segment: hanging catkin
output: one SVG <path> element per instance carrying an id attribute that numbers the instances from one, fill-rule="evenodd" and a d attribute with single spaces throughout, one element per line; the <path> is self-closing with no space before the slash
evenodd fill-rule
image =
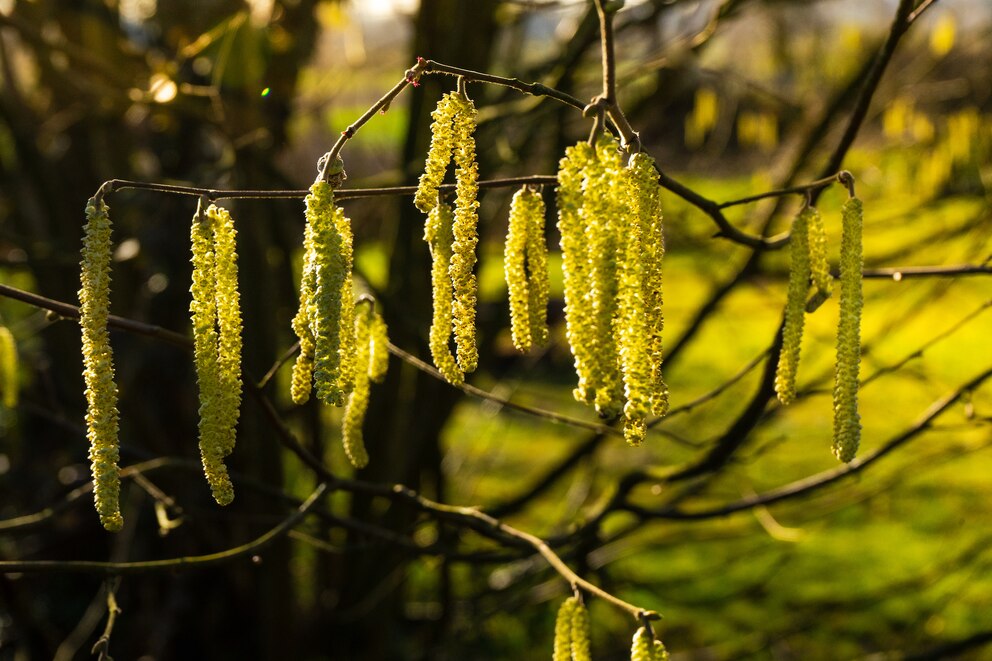
<path id="1" fill-rule="evenodd" d="M 476 110 L 470 99 L 457 93 L 454 100 L 458 107 L 453 120 L 454 138 L 454 159 L 456 166 L 456 194 L 453 231 L 452 255 L 449 269 L 453 290 L 453 327 L 459 367 L 463 373 L 470 373 L 476 369 L 478 362 L 478 351 L 476 337 L 477 280 L 473 271 L 476 261 L 476 248 L 478 241 L 478 166 L 476 162 L 474 134 L 476 126 Z"/>
<path id="2" fill-rule="evenodd" d="M 803 329 L 806 294 L 809 288 L 810 270 L 809 241 L 809 223 L 814 210 L 811 206 L 805 206 L 793 221 L 790 245 L 790 275 L 785 313 L 782 344 L 775 379 L 775 389 L 779 399 L 784 404 L 790 404 L 796 397 L 796 380 L 799 363 Z"/>
<path id="3" fill-rule="evenodd" d="M 561 239 L 566 335 L 573 356 L 578 382 L 574 395 L 577 400 L 592 404 L 595 400 L 595 388 L 592 382 L 592 366 L 596 347 L 595 328 L 592 316 L 592 308 L 587 299 L 591 277 L 589 262 L 589 248 L 582 216 L 584 176 L 588 166 L 595 158 L 595 152 L 589 144 L 581 142 L 567 149 L 559 164 L 557 196 L 558 218 L 557 225 Z"/>
<path id="4" fill-rule="evenodd" d="M 832 279 L 830 274 L 827 253 L 827 242 L 825 230 L 822 218 L 818 210 L 814 207 L 810 216 L 809 227 L 809 246 L 811 275 L 813 290 L 806 304 L 805 309 L 807 313 L 812 313 L 817 309 L 830 297 L 832 290 Z"/>
<path id="5" fill-rule="evenodd" d="M 465 373 L 474 371 L 478 362 L 475 320 L 477 299 L 477 281 L 474 272 L 478 239 L 478 167 L 476 162 L 474 133 L 476 126 L 476 112 L 473 102 L 461 92 L 452 92 L 443 96 L 433 114 L 431 146 L 414 200 L 417 207 L 428 215 L 425 239 L 431 244 L 430 236 L 437 233 L 430 227 L 439 223 L 443 214 L 452 225 L 451 230 L 441 230 L 441 240 L 449 249 L 439 251 L 446 254 L 446 276 L 450 283 L 450 300 L 435 301 L 431 346 L 437 369 L 452 383 L 462 383 Z M 456 196 L 453 219 L 449 221 L 447 215 L 436 212 L 439 205 L 439 189 L 452 158 L 455 162 Z M 441 263 L 432 244 L 434 263 L 432 278 L 435 293 L 444 296 L 446 287 L 439 283 L 441 274 L 437 271 Z M 457 370 L 447 363 L 449 337 L 452 333 L 455 342 Z M 438 326 L 439 317 L 444 315 L 450 305 L 450 330 Z M 449 231 L 451 235 L 450 242 L 444 233 Z"/>
<path id="6" fill-rule="evenodd" d="M 460 106 L 457 93 L 453 92 L 443 95 L 432 115 L 433 121 L 431 127 L 432 139 L 425 165 L 425 171 L 420 178 L 414 200 L 415 205 L 425 214 L 430 212 L 438 203 L 438 190 L 443 181 L 455 147 L 454 117 Z"/>
<path id="7" fill-rule="evenodd" d="M 386 325 L 382 318 L 374 309 L 374 302 L 365 298 L 357 310 L 354 321 L 356 346 L 355 359 L 354 387 L 349 395 L 343 416 L 342 433 L 344 450 L 350 461 L 357 468 L 363 468 L 368 464 L 369 458 L 363 441 L 362 426 L 368 406 L 370 392 L 370 381 L 380 382 L 384 377 L 388 360 L 388 341 Z"/>
<path id="8" fill-rule="evenodd" d="M 547 339 L 546 310 L 548 293 L 547 252 L 544 237 L 544 218 L 545 208 L 541 194 L 525 186 L 513 196 L 510 207 L 508 229 L 504 250 L 504 272 L 508 289 L 512 338 L 514 346 L 521 352 L 526 352 L 535 344 L 543 344 Z"/>
<path id="9" fill-rule="evenodd" d="M 652 412 L 661 415 L 668 411 L 668 392 L 661 375 L 661 335 L 663 327 L 660 261 L 664 251 L 661 233 L 661 216 L 657 178 L 652 159 L 646 154 L 640 153 L 632 156 L 624 178 L 621 207 L 630 210 L 625 216 L 625 226 L 620 233 L 619 270 L 619 310 L 617 339 L 619 346 L 626 400 L 624 408 L 625 420 L 624 430 L 626 440 L 633 445 L 640 444 L 646 433 L 646 417 Z"/>
<path id="10" fill-rule="evenodd" d="M 572 631 L 575 611 L 579 603 L 577 598 L 573 596 L 565 600 L 559 608 L 556 619 L 554 640 L 553 661 L 572 661 Z"/>
<path id="11" fill-rule="evenodd" d="M 589 614 L 584 604 L 579 600 L 574 609 L 572 616 L 572 661 L 591 661 L 591 649 L 590 626 Z"/>
<path id="12" fill-rule="evenodd" d="M 312 222 L 307 221 L 304 232 L 304 252 L 299 301 L 299 309 L 292 322 L 292 327 L 299 340 L 300 350 L 292 370 L 291 397 L 294 403 L 301 405 L 308 401 L 312 387 L 315 346 L 315 338 L 312 330 L 314 315 L 314 293 L 316 278 L 315 264 L 316 258 L 313 237 L 314 232 Z M 308 208 L 311 200 L 309 195 L 307 201 Z"/>
<path id="13" fill-rule="evenodd" d="M 341 406 L 353 382 L 354 316 L 351 277 L 353 258 L 353 241 L 350 223 L 343 210 L 334 204 L 333 189 L 325 181 L 317 181 L 311 187 L 307 200 L 307 221 L 311 225 L 314 254 L 313 265 L 314 270 L 310 327 L 314 337 L 314 378 L 318 398 L 326 403 Z"/>
<path id="14" fill-rule="evenodd" d="M 117 389 L 114 379 L 113 361 L 107 328 L 109 312 L 111 245 L 111 224 L 108 207 L 100 197 L 93 197 L 87 202 L 86 215 L 87 220 L 82 251 L 81 272 L 81 288 L 79 292 L 85 391 L 88 406 L 86 415 L 87 435 L 90 445 L 89 455 L 94 483 L 94 501 L 102 526 L 111 531 L 119 531 L 124 524 L 119 509 L 119 467 Z"/>
<path id="15" fill-rule="evenodd" d="M 464 380 L 464 375 L 451 352 L 450 346 L 453 324 L 453 290 L 449 270 L 453 238 L 452 231 L 453 215 L 450 205 L 442 202 L 434 207 L 428 214 L 424 237 L 429 247 L 433 261 L 431 274 L 433 295 L 433 314 L 432 323 L 429 333 L 429 346 L 435 366 L 446 380 L 453 384 L 461 384 Z"/>
<path id="16" fill-rule="evenodd" d="M 645 627 L 641 627 L 635 632 L 632 641 L 630 661 L 654 661 L 654 639 Z"/>
<path id="17" fill-rule="evenodd" d="M 547 311 L 550 289 L 548 261 L 548 250 L 545 235 L 545 208 L 543 197 L 537 192 L 539 206 L 530 216 L 530 224 L 527 235 L 526 254 L 529 275 L 528 288 L 528 302 L 529 326 L 532 344 L 542 346 L 547 343 L 549 336 L 547 320 Z"/>
<path id="18" fill-rule="evenodd" d="M 833 452 L 840 461 L 849 462 L 855 457 L 860 441 L 861 426 L 857 400 L 859 377 L 860 349 L 860 326 L 863 303 L 862 284 L 862 242 L 863 206 L 860 199 L 852 196 L 844 205 L 842 211 L 842 233 L 840 271 L 840 281 L 841 285 L 834 395 L 834 421 Z"/>
<path id="19" fill-rule="evenodd" d="M 194 216 L 191 229 L 191 247 L 193 268 L 190 309 L 194 336 L 194 355 L 199 391 L 199 446 L 205 475 L 215 500 L 223 506 L 232 502 L 235 494 L 223 459 L 234 450 L 239 413 L 241 386 L 240 362 L 241 358 L 241 320 L 237 279 L 236 233 L 229 212 L 212 204 L 205 211 L 201 205 Z"/>
<path id="20" fill-rule="evenodd" d="M 618 142 L 604 134 L 597 142 L 595 159 L 588 164 L 585 173 L 583 205 L 580 212 L 586 231 L 591 279 L 589 284 L 595 344 L 592 354 L 591 379 L 595 389 L 595 407 L 601 417 L 612 418 L 622 411 L 623 385 L 617 342 L 618 328 L 618 277 L 617 256 L 623 219 L 629 213 L 625 205 L 625 178 Z"/>
<path id="21" fill-rule="evenodd" d="M 19 393 L 18 380 L 18 356 L 15 339 L 10 330 L 5 326 L 0 325 L 0 402 L 6 409 L 12 409 L 17 406 Z"/>
<path id="22" fill-rule="evenodd" d="M 223 449 L 225 456 L 231 454 L 235 445 L 237 424 L 240 412 L 242 384 L 241 375 L 242 331 L 236 245 L 236 232 L 232 218 L 226 209 L 212 205 L 207 212 L 212 219 L 214 228 L 216 301 L 218 332 L 218 363 L 221 406 L 226 433 Z"/>

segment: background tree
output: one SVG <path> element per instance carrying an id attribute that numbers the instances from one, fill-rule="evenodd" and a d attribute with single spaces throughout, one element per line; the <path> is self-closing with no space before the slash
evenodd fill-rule
<path id="1" fill-rule="evenodd" d="M 501 278 L 509 187 L 487 190 L 481 201 L 480 371 L 469 380 L 474 398 L 394 355 L 387 382 L 374 388 L 365 430 L 371 465 L 348 479 L 339 445 L 339 413 L 313 402 L 293 407 L 288 396 L 289 366 L 245 393 L 238 447 L 230 460 L 239 497 L 220 510 L 197 473 L 197 402 L 189 338 L 189 219 L 196 199 L 146 191 L 115 191 L 113 313 L 142 324 L 112 335 L 119 381 L 126 529 L 116 536 L 99 528 L 88 492 L 78 327 L 56 302 L 75 304 L 83 204 L 106 179 L 171 182 L 210 189 L 273 190 L 308 186 L 318 157 L 420 57 L 478 72 L 540 82 L 584 103 L 601 90 L 600 31 L 594 3 L 424 0 L 411 17 L 380 27 L 356 6 L 334 2 L 12 2 L 0 7 L 0 266 L 2 323 L 12 330 L 20 358 L 20 403 L 3 410 L 1 652 L 11 658 L 72 658 L 90 648 L 106 626 L 117 658 L 545 658 L 550 655 L 554 611 L 570 589 L 522 537 L 508 535 L 474 509 L 544 538 L 575 572 L 639 607 L 656 609 L 666 617 L 656 629 L 680 658 L 851 658 L 881 652 L 909 658 L 980 657 L 989 639 L 989 69 L 988 8 L 964 2 L 633 2 L 616 16 L 618 101 L 660 167 L 666 218 L 666 372 L 674 410 L 654 427 L 643 449 L 632 449 L 569 394 L 575 384 L 561 314 L 561 282 L 553 283 L 552 342 L 545 352 L 519 356 L 511 348 Z M 823 212 L 831 246 L 839 243 L 841 186 L 808 189 L 734 205 L 744 197 L 808 184 L 847 168 L 866 202 L 866 311 L 863 331 L 862 458 L 839 468 L 829 451 L 835 301 L 809 319 L 797 402 L 787 409 L 774 403 L 773 381 L 787 266 L 780 236 L 808 190 Z M 292 345 L 303 209 L 297 198 L 225 201 L 237 220 L 248 383 L 260 383 Z M 409 196 L 356 198 L 345 203 L 356 228 L 357 270 L 378 295 L 395 345 L 425 360 L 430 316 L 429 257 Z M 591 124 L 576 109 L 520 90 L 469 81 L 468 89 L 481 113 L 477 137 L 482 178 L 554 174 L 565 147 L 585 137 Z M 428 145 L 429 111 L 455 78 L 426 74 L 345 145 L 349 189 L 416 183 Z M 205 554 L 238 547 L 273 527 L 280 533 L 266 546 L 203 569 L 93 573 L 68 563 L 81 560 L 128 562 Z M 589 597 L 596 658 L 625 658 L 636 623 L 613 605 Z M 333 471 L 332 492 L 301 516 L 290 515 L 319 481 Z M 108 593 L 123 612 L 107 621 Z"/>

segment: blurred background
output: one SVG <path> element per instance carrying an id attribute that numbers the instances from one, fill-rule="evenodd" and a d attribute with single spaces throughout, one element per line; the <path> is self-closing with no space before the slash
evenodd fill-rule
<path id="1" fill-rule="evenodd" d="M 939 0 L 902 37 L 843 167 L 853 172 L 865 209 L 865 290 L 862 410 L 864 455 L 907 433 L 906 442 L 858 475 L 776 504 L 718 517 L 705 512 L 836 467 L 830 445 L 836 297 L 808 319 L 797 402 L 788 408 L 753 399 L 784 305 L 788 263 L 783 250 L 761 254 L 718 237 L 708 216 L 666 191 L 666 378 L 678 412 L 657 425 L 642 448 L 473 399 L 395 359 L 386 383 L 374 387 L 365 431 L 372 464 L 355 477 L 379 483 L 403 483 L 440 502 L 480 506 L 548 539 L 582 575 L 624 598 L 665 615 L 656 629 L 675 659 L 992 659 L 992 386 L 963 386 L 992 366 L 992 66 L 992 6 L 985 0 Z M 321 154 L 420 57 L 548 85 L 587 100 L 600 91 L 599 34 L 592 3 L 579 1 L 0 0 L 0 283 L 75 304 L 84 204 L 105 179 L 119 178 L 228 189 L 307 188 Z M 130 575 L 113 584 L 120 609 L 109 651 L 120 659 L 550 659 L 554 613 L 569 588 L 542 560 L 386 500 L 338 492 L 291 534 L 256 556 L 201 571 Z M 89 498 L 65 499 L 89 479 L 78 325 L 1 297 L 0 320 L 15 336 L 20 370 L 0 412 L 0 558 L 137 560 L 209 553 L 242 544 L 276 524 L 316 483 L 315 475 L 277 442 L 255 403 L 246 399 L 232 465 L 238 496 L 225 510 L 214 505 L 197 464 L 197 393 L 190 354 L 147 337 L 111 333 L 120 392 L 122 466 L 165 456 L 176 459 L 121 489 L 127 528 L 115 536 L 101 530 Z M 663 172 L 717 202 L 816 179 L 835 151 L 866 73 L 888 34 L 897 3 L 838 0 L 629 0 L 616 19 L 620 103 Z M 561 277 L 551 189 L 547 191 L 552 271 L 552 343 L 529 356 L 515 354 L 510 339 L 501 257 L 510 189 L 496 189 L 480 198 L 480 366 L 470 382 L 503 398 L 595 422 L 595 414 L 572 400 L 574 374 L 562 324 Z M 115 242 L 112 313 L 189 335 L 189 225 L 196 199 L 126 190 L 109 195 Z M 292 344 L 303 227 L 301 200 L 226 201 L 238 225 L 247 378 L 259 379 Z M 355 226 L 357 272 L 382 303 L 394 344 L 429 361 L 430 285 L 422 216 L 405 196 L 343 202 Z M 0 576 L 0 659 L 84 659 L 105 626 L 107 585 L 95 574 L 49 573 Z M 589 122 L 571 107 L 474 82 L 467 89 L 480 111 L 477 138 L 482 178 L 554 173 L 565 147 L 588 136 Z M 426 76 L 367 124 L 343 150 L 350 188 L 416 183 L 427 151 L 429 112 L 455 79 Z M 339 442 L 339 409 L 290 403 L 286 366 L 265 390 L 306 447 L 339 474 L 350 471 Z M 608 604 L 592 599 L 594 658 L 627 659 L 635 623 Z M 757 235 L 784 231 L 802 200 L 793 196 L 726 209 L 735 226 Z M 684 480 L 666 479 L 738 433 L 748 405 L 758 409 L 720 469 Z M 834 185 L 819 199 L 836 265 L 844 190 Z M 627 475 L 648 471 L 617 511 L 598 517 Z M 913 428 L 928 408 L 951 394 L 958 397 L 934 422 Z M 957 273 L 918 276 L 911 267 L 957 265 Z M 361 530 L 361 522 L 395 533 L 391 538 Z"/>

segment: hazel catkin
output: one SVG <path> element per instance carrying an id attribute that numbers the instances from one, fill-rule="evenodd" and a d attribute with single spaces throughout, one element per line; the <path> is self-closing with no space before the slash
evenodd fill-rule
<path id="1" fill-rule="evenodd" d="M 237 278 L 235 231 L 229 213 L 213 205 L 204 211 L 201 204 L 193 218 L 191 230 L 192 276 L 190 309 L 194 336 L 194 356 L 199 392 L 199 445 L 204 472 L 214 498 L 218 504 L 225 505 L 233 501 L 234 491 L 224 460 L 234 449 L 240 403 L 241 381 L 240 374 L 241 324 Z"/>
<path id="2" fill-rule="evenodd" d="M 840 461 L 848 462 L 855 458 L 860 441 L 861 426 L 857 400 L 859 380 L 860 350 L 860 326 L 863 303 L 862 282 L 862 244 L 863 206 L 860 199 L 852 196 L 842 207 L 842 230 L 840 272 L 840 314 L 838 328 L 834 392 L 833 396 L 834 416 L 833 451 Z"/>
<path id="3" fill-rule="evenodd" d="M 620 248 L 618 252 L 619 276 L 618 342 L 625 390 L 625 439 L 632 445 L 640 444 L 646 433 L 646 417 L 652 412 L 662 416 L 668 408 L 668 392 L 661 375 L 661 335 L 663 327 L 660 261 L 664 253 L 657 176 L 652 159 L 647 154 L 639 153 L 632 156 L 624 174 L 621 207 L 629 210 L 620 233 Z"/>
<path id="4" fill-rule="evenodd" d="M 354 366 L 352 361 L 354 342 L 353 307 L 354 303 L 351 280 L 353 257 L 353 240 L 350 223 L 343 210 L 334 204 L 332 187 L 327 182 L 317 181 L 311 187 L 307 200 L 307 220 L 313 229 L 314 267 L 311 320 L 311 328 L 314 338 L 314 379 L 318 398 L 327 403 L 339 406 L 343 405 L 352 383 Z"/>
<path id="5" fill-rule="evenodd" d="M 548 294 L 547 251 L 544 235 L 544 219 L 545 207 L 540 193 L 528 187 L 523 187 L 512 197 L 510 208 L 507 235 L 504 250 L 504 272 L 508 289 L 512 342 L 520 352 L 526 352 L 535 344 L 543 344 L 547 338 L 546 310 Z"/>
<path id="6" fill-rule="evenodd" d="M 366 304 L 360 305 L 354 320 L 356 344 L 354 386 L 348 397 L 343 416 L 342 427 L 342 439 L 345 452 L 350 462 L 357 468 L 364 468 L 368 463 L 369 459 L 363 440 L 362 427 L 370 395 L 371 335 L 372 318 L 375 314 L 372 301 L 368 301 Z"/>
<path id="7" fill-rule="evenodd" d="M 572 654 L 572 661 L 591 661 L 591 648 L 590 623 L 588 611 L 582 602 L 578 601 L 574 608 L 572 615 L 572 632 L 571 636 Z"/>
<path id="8" fill-rule="evenodd" d="M 0 325 L 0 402 L 6 409 L 12 409 L 17 406 L 19 393 L 18 380 L 18 354 L 14 336 L 6 326 Z"/>
<path id="9" fill-rule="evenodd" d="M 581 211 L 583 207 L 585 175 L 587 167 L 595 158 L 595 152 L 589 144 L 581 142 L 567 149 L 559 164 L 557 196 L 558 224 L 562 261 L 566 335 L 573 357 L 578 383 L 574 391 L 576 400 L 592 404 L 595 400 L 596 392 L 592 377 L 592 367 L 596 346 L 595 329 L 588 297 L 591 272 L 589 261 L 589 246 L 585 236 L 585 228 Z"/>
<path id="10" fill-rule="evenodd" d="M 453 291 L 453 331 L 459 368 L 464 373 L 474 372 L 478 363 L 478 352 L 476 334 L 477 279 L 473 271 L 476 261 L 476 247 L 478 243 L 478 166 L 476 162 L 474 134 L 476 126 L 476 111 L 472 101 L 463 95 L 455 94 L 456 112 L 453 119 L 454 141 L 454 159 L 456 166 L 456 195 L 453 228 L 452 254 L 449 269 Z"/>
<path id="11" fill-rule="evenodd" d="M 559 608 L 556 619 L 553 654 L 553 661 L 572 661 L 572 633 L 575 610 L 579 603 L 577 598 L 573 596 L 565 600 Z"/>
<path id="12" fill-rule="evenodd" d="M 617 335 L 619 286 L 617 256 L 623 219 L 628 211 L 624 205 L 625 180 L 618 142 L 604 135 L 597 142 L 595 159 L 588 164 L 585 173 L 583 205 L 580 212 L 586 231 L 590 262 L 590 290 L 595 347 L 592 353 L 591 377 L 595 388 L 595 408 L 602 418 L 611 418 L 620 413 L 623 405 L 623 386 L 616 335 Z"/>
<path id="13" fill-rule="evenodd" d="M 433 260 L 431 273 L 433 309 L 432 322 L 429 333 L 429 346 L 434 364 L 445 379 L 449 382 L 456 385 L 463 383 L 464 375 L 450 349 L 453 324 L 453 289 L 449 271 L 449 265 L 451 260 L 453 236 L 452 229 L 453 214 L 450 205 L 442 202 L 435 206 L 428 214 L 424 237 L 429 247 Z"/>
<path id="14" fill-rule="evenodd" d="M 805 311 L 810 314 L 820 307 L 830 296 L 832 292 L 832 278 L 830 274 L 827 253 L 827 239 L 822 218 L 818 210 L 814 207 L 809 218 L 809 239 L 810 267 L 813 290 L 805 304 Z"/>
<path id="15" fill-rule="evenodd" d="M 117 388 L 115 383 L 112 353 L 107 326 L 109 311 L 111 244 L 111 225 L 108 206 L 96 195 L 88 201 L 86 208 L 87 220 L 82 248 L 80 302 L 80 322 L 82 337 L 82 348 L 87 405 L 87 435 L 90 445 L 89 455 L 94 483 L 94 501 L 102 526 L 109 531 L 119 531 L 124 524 L 119 508 L 120 481 L 118 464 L 119 458 Z"/>
<path id="16" fill-rule="evenodd" d="M 430 212 L 438 203 L 438 191 L 443 181 L 455 147 L 454 117 L 461 107 L 457 100 L 457 93 L 453 92 L 443 95 L 431 115 L 433 120 L 431 127 L 432 138 L 425 165 L 425 171 L 420 178 L 414 200 L 415 206 L 425 214 Z"/>
<path id="17" fill-rule="evenodd" d="M 806 205 L 793 220 L 790 244 L 790 271 L 782 341 L 774 384 L 778 399 L 784 404 L 790 404 L 796 397 L 796 380 L 799 363 L 804 321 L 806 294 L 809 288 L 810 270 L 809 241 L 809 223 L 814 211 L 812 207 Z"/>
<path id="18" fill-rule="evenodd" d="M 292 327 L 298 338 L 300 349 L 292 370 L 291 391 L 292 401 L 300 406 L 308 401 L 312 389 L 313 371 L 316 344 L 313 332 L 314 318 L 314 301 L 313 297 L 316 279 L 315 265 L 316 257 L 313 239 L 313 224 L 307 221 L 304 232 L 304 252 L 301 279 L 298 311 L 292 321 Z"/>

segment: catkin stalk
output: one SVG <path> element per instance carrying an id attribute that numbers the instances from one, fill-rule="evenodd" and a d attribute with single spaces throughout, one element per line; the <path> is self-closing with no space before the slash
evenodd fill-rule
<path id="1" fill-rule="evenodd" d="M 19 393 L 18 374 L 18 354 L 14 336 L 6 326 L 0 326 L 0 402 L 6 409 L 12 409 L 17 406 Z"/>
<path id="2" fill-rule="evenodd" d="M 775 380 L 775 389 L 779 399 L 784 404 L 790 404 L 796 397 L 796 380 L 799 363 L 803 329 L 806 295 L 809 287 L 810 271 L 809 242 L 809 223 L 814 210 L 806 205 L 793 221 L 790 245 L 790 274 L 783 332 L 783 338 Z"/>
<path id="3" fill-rule="evenodd" d="M 840 274 L 841 285 L 834 395 L 834 427 L 833 452 L 841 462 L 849 462 L 855 457 L 860 441 L 861 426 L 857 400 L 859 379 L 860 351 L 860 326 L 863 303 L 862 282 L 862 270 L 863 264 L 862 247 L 863 207 L 860 199 L 852 197 L 844 205 L 842 211 L 842 232 Z"/>
<path id="4" fill-rule="evenodd" d="M 110 278 L 112 249 L 110 211 L 101 198 L 92 197 L 86 205 L 86 225 L 81 260 L 80 320 L 87 405 L 87 435 L 90 445 L 89 455 L 93 477 L 95 506 L 103 527 L 110 531 L 119 531 L 124 524 L 119 508 L 119 458 L 117 388 L 115 383 L 112 353 L 107 326 L 109 311 Z"/>

